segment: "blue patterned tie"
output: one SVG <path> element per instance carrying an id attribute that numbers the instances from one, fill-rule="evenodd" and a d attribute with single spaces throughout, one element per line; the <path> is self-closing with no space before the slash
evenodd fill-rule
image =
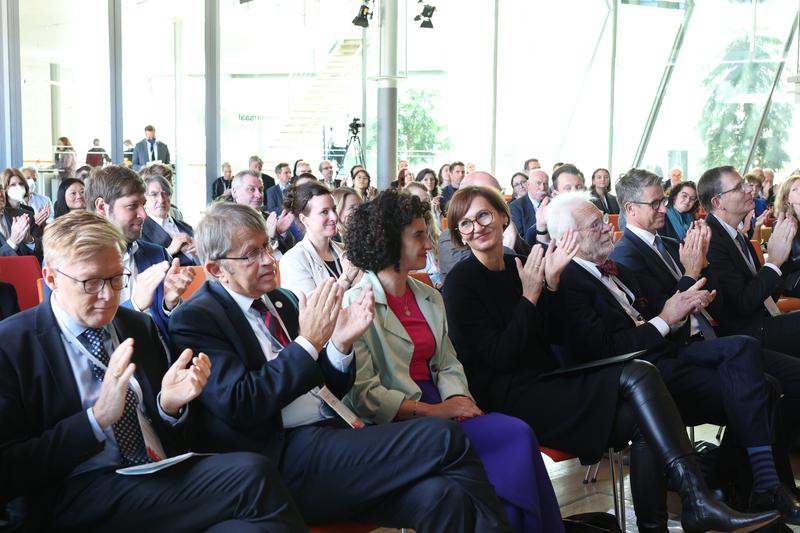
<path id="1" fill-rule="evenodd" d="M 124 408 L 122 416 L 112 427 L 119 451 L 125 465 L 137 465 L 150 462 L 136 411 L 138 407 L 138 399 L 130 384 L 127 389 Z M 84 344 L 93 356 L 107 367 L 110 357 L 104 345 L 106 330 L 99 328 L 88 328 L 80 335 L 85 340 Z M 105 371 L 91 360 L 95 377 L 100 381 L 104 379 Z"/>

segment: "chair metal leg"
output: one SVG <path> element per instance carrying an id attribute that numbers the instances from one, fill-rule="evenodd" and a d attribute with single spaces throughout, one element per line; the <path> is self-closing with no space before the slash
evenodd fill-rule
<path id="1" fill-rule="evenodd" d="M 591 476 L 591 472 L 592 470 L 596 465 L 588 465 L 586 469 L 586 472 L 582 483 L 584 484 L 588 484 Z M 593 482 L 596 480 L 592 480 Z"/>
<path id="2" fill-rule="evenodd" d="M 621 530 L 625 532 L 626 523 L 625 502 L 624 471 L 623 456 L 622 452 L 616 452 L 612 449 L 609 449 L 609 458 L 611 474 L 611 479 L 614 497 L 615 509 L 615 514 Z"/>
<path id="3" fill-rule="evenodd" d="M 694 426 L 690 426 L 688 429 L 689 437 L 692 446 L 694 446 L 696 441 L 695 438 L 695 433 Z"/>
<path id="4" fill-rule="evenodd" d="M 720 442 L 724 432 L 725 426 L 719 426 L 719 427 L 718 431 L 716 435 L 716 439 L 719 443 Z"/>
<path id="5" fill-rule="evenodd" d="M 594 465 L 594 471 L 591 480 L 592 483 L 596 483 L 599 470 L 601 463 L 599 462 Z"/>

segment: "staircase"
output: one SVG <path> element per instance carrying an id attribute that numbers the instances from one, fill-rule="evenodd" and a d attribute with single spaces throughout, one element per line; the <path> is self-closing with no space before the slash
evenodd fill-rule
<path id="1" fill-rule="evenodd" d="M 330 54 L 327 64 L 312 78 L 304 85 L 305 93 L 289 112 L 282 127 L 267 148 L 264 169 L 271 169 L 281 161 L 293 164 L 295 159 L 304 158 L 312 165 L 312 170 L 316 172 L 316 163 L 323 157 L 323 130 L 333 127 L 336 132 L 346 131 L 346 127 L 360 108 L 361 66 L 361 39 L 345 39 L 336 44 Z"/>

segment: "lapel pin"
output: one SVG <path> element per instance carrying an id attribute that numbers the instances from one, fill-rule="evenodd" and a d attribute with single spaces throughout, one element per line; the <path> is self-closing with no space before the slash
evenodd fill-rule
<path id="1" fill-rule="evenodd" d="M 281 301 L 278 301 L 274 302 L 274 304 L 277 309 L 281 309 L 283 306 L 282 302 Z"/>

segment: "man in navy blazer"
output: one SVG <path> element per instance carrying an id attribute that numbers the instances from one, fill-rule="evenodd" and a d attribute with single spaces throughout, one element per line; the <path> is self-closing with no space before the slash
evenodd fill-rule
<path id="1" fill-rule="evenodd" d="M 138 171 L 150 162 L 158 161 L 166 165 L 170 165 L 170 153 L 167 145 L 155 139 L 155 128 L 151 125 L 145 126 L 145 138 L 140 141 L 135 145 L 133 153 L 132 166 L 134 170 Z"/>
<path id="2" fill-rule="evenodd" d="M 145 209 L 147 216 L 142 226 L 142 240 L 158 245 L 166 249 L 170 256 L 179 259 L 181 266 L 199 265 L 196 255 L 192 238 L 193 230 L 187 223 L 173 218 L 170 214 L 172 187 L 165 177 L 157 175 L 150 175 L 145 178 L 146 192 L 146 200 Z"/>
<path id="3" fill-rule="evenodd" d="M 0 505 L 13 498 L 26 497 L 28 511 L 23 530 L 72 531 L 145 531 L 149 530 L 198 531 L 304 531 L 304 525 L 274 467 L 257 454 L 223 454 L 205 458 L 191 458 L 152 475 L 132 476 L 115 474 L 115 469 L 148 463 L 186 451 L 183 435 L 193 414 L 189 404 L 202 390 L 212 369 L 207 356 L 186 350 L 171 367 L 152 320 L 143 314 L 119 307 L 120 290 L 128 280 L 121 261 L 126 242 L 118 229 L 96 214 L 77 210 L 49 224 L 45 236 L 47 263 L 42 275 L 53 293 L 41 304 L 0 323 L 0 426 Z"/>
<path id="4" fill-rule="evenodd" d="M 128 248 L 123 258 L 124 267 L 131 273 L 131 282 L 122 292 L 122 306 L 150 314 L 163 338 L 168 342 L 168 324 L 171 313 L 181 301 L 181 296 L 195 276 L 193 271 L 180 268 L 178 259 L 173 259 L 164 247 L 141 240 L 143 224 L 147 217 L 144 207 L 145 201 L 145 187 L 141 177 L 125 166 L 109 166 L 96 171 L 86 185 L 86 208 L 107 218 L 121 230 L 128 244 Z"/>
<path id="5" fill-rule="evenodd" d="M 268 212 L 273 212 L 280 215 L 283 209 L 283 196 L 286 189 L 290 186 L 290 182 L 292 178 L 292 169 L 288 163 L 279 163 L 275 169 L 278 183 L 266 189 L 266 202 Z"/>
<path id="6" fill-rule="evenodd" d="M 719 290 L 726 304 L 717 317 L 722 332 L 747 334 L 756 337 L 768 348 L 800 357 L 800 344 L 796 335 L 800 328 L 800 313 L 782 314 L 776 305 L 784 280 L 782 268 L 789 258 L 793 239 L 797 231 L 795 217 L 779 218 L 767 245 L 767 262 L 762 266 L 749 240 L 737 229 L 754 205 L 751 187 L 733 167 L 718 167 L 706 171 L 698 182 L 698 195 L 708 214 L 706 220 L 711 231 L 708 258 L 719 283 Z"/>
<path id="7" fill-rule="evenodd" d="M 509 204 L 513 221 L 519 233 L 520 237 L 524 238 L 529 229 L 536 225 L 536 210 L 547 195 L 549 178 L 546 172 L 540 169 L 532 169 L 529 173 L 529 177 L 526 183 L 527 189 L 527 194 L 516 199 Z"/>
<path id="8" fill-rule="evenodd" d="M 558 196 L 548 207 L 548 225 L 552 239 L 559 239 L 568 227 L 579 232 L 579 251 L 562 274 L 558 292 L 562 310 L 561 324 L 562 356 L 573 364 L 643 350 L 648 351 L 642 357 L 657 366 L 687 425 L 706 423 L 727 424 L 726 438 L 734 440 L 737 446 L 747 450 L 754 482 L 750 503 L 753 510 L 778 509 L 787 522 L 800 524 L 800 504 L 782 480 L 794 487 L 794 478 L 790 468 L 778 474 L 773 456 L 774 432 L 779 431 L 774 402 L 780 395 L 765 375 L 760 343 L 752 337 L 736 336 L 708 339 L 696 336 L 688 339 L 671 337 L 671 331 L 680 327 L 693 312 L 707 307 L 713 295 L 702 289 L 702 280 L 669 297 L 657 315 L 648 318 L 645 301 L 635 275 L 623 266 L 607 260 L 613 249 L 611 225 L 603 222 L 602 214 L 591 202 L 587 191 Z M 775 446 L 778 467 L 785 467 L 787 456 L 783 446 Z M 642 209 L 661 209 L 662 202 L 638 200 Z"/>
<path id="9" fill-rule="evenodd" d="M 199 424 L 192 445 L 199 450 L 243 450 L 265 454 L 278 466 L 301 513 L 310 524 L 351 519 L 392 527 L 411 527 L 419 531 L 511 531 L 499 502 L 475 454 L 457 423 L 431 417 L 406 422 L 350 429 L 346 424 L 348 410 L 337 401 L 351 388 L 355 377 L 352 345 L 372 322 L 374 303 L 371 289 L 346 310 L 341 309 L 342 290 L 332 277 L 317 288 L 307 302 L 303 294 L 299 303 L 292 293 L 276 288 L 275 268 L 262 216 L 249 206 L 217 202 L 195 229 L 197 248 L 211 279 L 177 310 L 169 323 L 173 348 L 194 346 L 208 354 L 215 369 L 198 403 Z"/>

